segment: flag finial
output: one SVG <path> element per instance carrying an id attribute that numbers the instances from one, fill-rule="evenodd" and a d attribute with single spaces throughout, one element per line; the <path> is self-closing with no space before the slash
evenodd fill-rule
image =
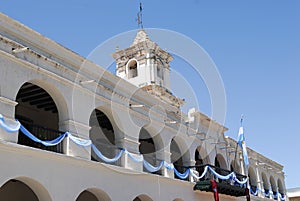
<path id="1" fill-rule="evenodd" d="M 240 123 L 242 127 L 244 117 L 243 113 L 241 116 Z"/>

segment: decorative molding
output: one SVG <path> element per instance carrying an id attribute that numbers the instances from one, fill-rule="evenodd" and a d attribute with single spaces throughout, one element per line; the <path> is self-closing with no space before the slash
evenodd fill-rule
<path id="1" fill-rule="evenodd" d="M 18 103 L 18 102 L 12 100 L 2 96 L 0 96 L 0 102 L 1 102 L 8 105 L 15 107 Z"/>

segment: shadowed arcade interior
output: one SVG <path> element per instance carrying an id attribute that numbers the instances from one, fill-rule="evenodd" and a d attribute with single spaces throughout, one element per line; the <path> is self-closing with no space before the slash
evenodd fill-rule
<path id="1" fill-rule="evenodd" d="M 21 201 L 19 200 L 26 201 L 39 201 L 38 197 L 37 196 L 29 186 L 22 182 L 14 179 L 12 179 L 5 183 L 0 189 L 0 200 L 3 201 Z"/>
<path id="2" fill-rule="evenodd" d="M 109 158 L 113 158 L 119 150 L 117 146 L 115 144 L 115 135 L 113 127 L 111 122 L 107 115 L 103 112 L 101 110 L 95 109 L 92 113 L 90 117 L 89 124 L 91 128 L 90 131 L 90 138 L 99 151 L 105 156 Z M 102 161 L 98 157 L 93 151 L 92 153 L 92 160 L 98 161 Z"/>
<path id="3" fill-rule="evenodd" d="M 23 84 L 18 93 L 16 99 L 17 103 L 15 114 L 15 118 L 19 120 L 25 128 L 38 138 L 42 140 L 52 140 L 60 136 L 63 132 L 59 131 L 59 123 L 58 110 L 54 101 L 47 91 L 40 87 L 36 85 L 26 82 L 28 83 Z M 62 153 L 63 151 L 62 143 L 55 146 L 47 147 L 33 141 L 19 131 L 18 142 L 20 144 L 42 149 L 57 152 Z"/>

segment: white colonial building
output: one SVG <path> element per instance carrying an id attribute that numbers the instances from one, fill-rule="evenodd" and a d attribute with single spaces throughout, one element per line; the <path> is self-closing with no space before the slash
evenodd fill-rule
<path id="1" fill-rule="evenodd" d="M 179 110 L 184 101 L 171 93 L 170 84 L 170 63 L 173 57 L 149 39 L 145 31 L 140 30 L 129 48 L 113 53 L 117 66 L 117 77 L 104 69 L 18 22 L 0 13 L 0 115 L 0 149 L 0 201 L 7 201 L 142 201 L 176 201 L 213 200 L 211 189 L 201 191 L 196 185 L 214 178 L 223 187 L 219 189 L 220 200 L 243 200 L 247 176 L 251 187 L 251 200 L 284 200 L 286 192 L 284 179 L 283 166 L 248 148 L 250 167 L 245 171 L 240 148 L 235 155 L 236 141 L 225 136 L 226 128 L 202 113 L 191 108 L 187 115 Z"/>
<path id="2" fill-rule="evenodd" d="M 288 189 L 287 191 L 287 195 L 290 201 L 300 201 L 300 188 L 299 187 L 297 188 Z"/>

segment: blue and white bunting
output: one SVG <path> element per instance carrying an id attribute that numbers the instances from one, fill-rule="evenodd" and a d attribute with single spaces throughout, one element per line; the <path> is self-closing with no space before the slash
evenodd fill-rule
<path id="1" fill-rule="evenodd" d="M 0 125 L 5 131 L 10 133 L 15 132 L 17 132 L 20 128 L 21 125 L 19 121 L 17 120 L 16 120 L 14 125 L 9 125 L 6 123 L 2 114 L 0 114 Z"/>

